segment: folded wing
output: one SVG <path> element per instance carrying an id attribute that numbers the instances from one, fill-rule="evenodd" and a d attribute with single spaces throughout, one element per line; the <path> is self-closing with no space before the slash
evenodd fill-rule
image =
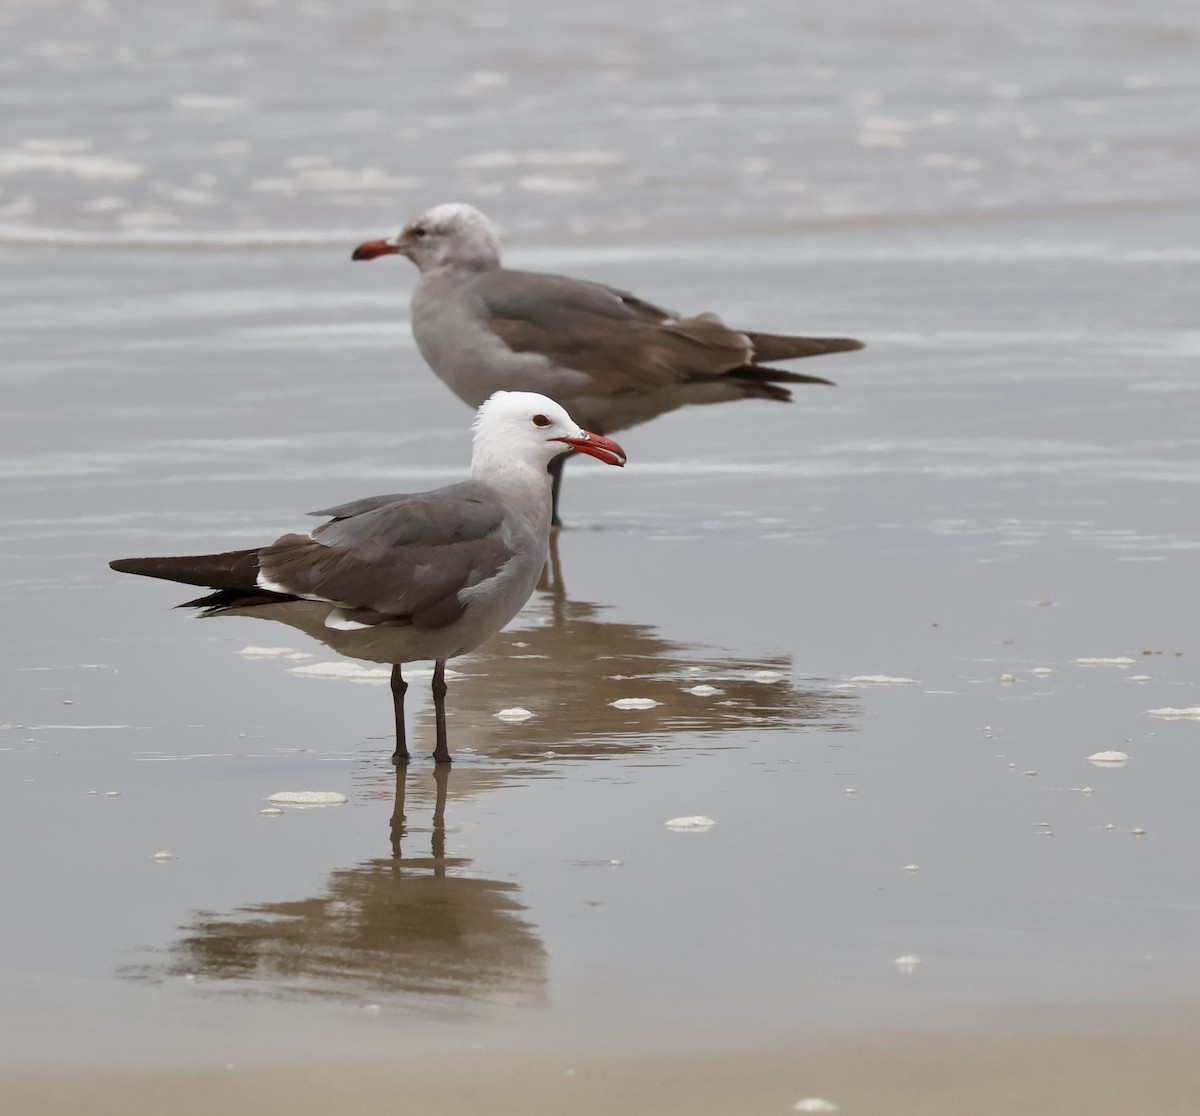
<path id="1" fill-rule="evenodd" d="M 187 604 L 212 612 L 299 599 L 332 603 L 338 613 L 329 620 L 333 626 L 364 627 L 387 623 L 429 628 L 446 626 L 461 618 L 467 606 L 459 594 L 493 578 L 515 554 L 504 534 L 504 511 L 491 489 L 473 480 L 428 493 L 367 498 L 326 510 L 333 518 L 307 535 L 288 534 L 259 549 L 191 557 L 126 559 L 111 563 L 113 569 L 212 588 L 217 592 Z"/>
<path id="2" fill-rule="evenodd" d="M 852 339 L 791 337 L 741 332 L 727 326 L 713 313 L 682 317 L 619 289 L 561 276 L 506 270 L 483 273 L 472 285 L 473 293 L 480 299 L 488 328 L 514 352 L 539 354 L 556 365 L 594 376 L 592 393 L 611 396 L 720 379 L 746 380 L 749 391 L 758 393 L 754 385 L 776 382 L 799 383 L 830 383 L 820 377 L 761 367 L 763 361 L 803 357 L 861 348 L 861 343 Z"/>

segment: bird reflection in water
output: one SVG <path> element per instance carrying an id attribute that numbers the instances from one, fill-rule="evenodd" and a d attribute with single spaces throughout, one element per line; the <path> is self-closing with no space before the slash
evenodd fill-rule
<path id="1" fill-rule="evenodd" d="M 697 740 L 716 747 L 715 738 L 736 731 L 843 731 L 857 728 L 857 697 L 820 680 L 793 681 L 791 656 L 779 655 L 755 660 L 725 657 L 664 638 L 653 625 L 605 619 L 606 606 L 570 598 L 564 586 L 556 533 L 551 537 L 548 564 L 529 603 L 509 627 L 489 639 L 479 651 L 455 660 L 454 705 L 448 711 L 448 728 L 457 760 L 535 758 L 551 752 L 561 756 L 617 755 L 652 751 L 669 742 Z M 338 663 L 316 663 L 289 668 L 302 677 L 328 684 L 331 678 L 388 685 L 388 672 L 373 665 L 348 675 Z M 415 714 L 412 734 L 418 755 L 428 753 L 436 736 L 435 710 L 427 705 Z M 528 710 L 510 721 L 496 716 L 503 710 Z M 633 709 L 613 704 L 631 698 L 640 704 Z M 740 746 L 729 737 L 718 746 Z M 348 650 L 331 642 L 342 655 Z"/>
<path id="2" fill-rule="evenodd" d="M 795 746 L 803 747 L 805 730 L 852 731 L 857 728 L 858 696 L 821 680 L 793 680 L 791 656 L 780 655 L 757 659 L 726 657 L 702 647 L 673 642 L 651 625 L 605 618 L 606 606 L 571 598 L 565 589 L 556 535 L 551 543 L 549 562 L 532 599 L 515 621 L 476 652 L 455 662 L 461 676 L 450 723 L 460 761 L 471 752 L 494 759 L 530 759 L 544 755 L 592 757 L 652 752 L 677 743 L 689 747 L 742 747 L 732 732 L 787 732 L 798 735 Z M 424 708 L 415 720 L 421 738 L 433 739 L 432 711 Z M 515 707 L 527 709 L 533 716 L 515 723 L 496 718 L 497 712 Z M 623 709 L 611 703 L 628 698 L 657 703 L 644 708 Z"/>
<path id="3" fill-rule="evenodd" d="M 501 633 L 459 667 L 466 676 L 451 716 L 458 765 L 427 765 L 386 768 L 372 762 L 359 773 L 357 794 L 370 800 L 395 795 L 390 822 L 391 857 L 332 871 L 322 894 L 309 899 L 248 905 L 225 915 L 197 912 L 161 963 L 128 974 L 147 978 L 190 974 L 247 992 L 283 996 L 304 994 L 423 1004 L 437 997 L 464 1010 L 486 1004 L 535 1006 L 545 1001 L 546 952 L 512 882 L 473 878 L 470 859 L 446 855 L 446 812 L 451 780 L 458 800 L 539 774 L 563 776 L 564 768 L 541 759 L 548 751 L 567 758 L 635 756 L 678 742 L 688 747 L 746 746 L 747 734 L 786 731 L 789 747 L 830 747 L 826 733 L 853 730 L 859 710 L 855 696 L 816 681 L 799 687 L 790 679 L 791 659 L 785 656 L 753 661 L 717 658 L 664 638 L 650 625 L 603 619 L 604 607 L 567 596 L 555 546 L 545 578 L 515 627 Z M 424 827 L 409 827 L 429 809 L 429 854 L 412 855 L 411 846 Z M 497 720 L 495 712 L 520 702 L 536 715 L 518 724 Z M 652 708 L 624 710 L 610 704 L 625 696 L 657 701 Z M 418 721 L 421 735 L 433 739 L 432 710 Z"/>
<path id="4" fill-rule="evenodd" d="M 159 961 L 124 970 L 123 976 L 141 981 L 194 975 L 198 987 L 285 998 L 308 996 L 402 1005 L 415 999 L 451 1014 L 485 1006 L 536 1007 L 545 1001 L 546 953 L 536 930 L 526 918 L 517 884 L 471 876 L 469 859 L 445 854 L 445 810 L 450 779 L 460 776 L 443 764 L 433 769 L 398 767 L 395 773 L 395 806 L 391 818 L 392 858 L 374 859 L 331 873 L 321 894 L 305 899 L 246 905 L 226 914 L 197 911 Z M 416 806 L 423 814 L 432 796 L 429 853 L 404 857 L 402 847 L 425 828 L 409 830 L 409 781 L 423 784 L 432 777 L 433 795 L 421 794 Z"/>

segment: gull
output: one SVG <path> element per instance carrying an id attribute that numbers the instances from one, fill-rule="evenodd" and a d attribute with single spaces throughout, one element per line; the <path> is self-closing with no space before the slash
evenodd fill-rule
<path id="1" fill-rule="evenodd" d="M 783 384 L 831 384 L 826 378 L 770 367 L 771 362 L 859 349 L 864 343 L 850 338 L 787 336 L 730 328 L 711 312 L 687 317 L 650 303 L 625 290 L 590 281 L 502 267 L 498 233 L 483 213 L 463 203 L 446 203 L 423 212 L 392 237 L 363 242 L 351 254 L 358 261 L 396 253 L 411 260 L 421 272 L 411 300 L 411 328 L 420 353 L 438 377 L 462 400 L 474 408 L 498 388 L 544 392 L 559 401 L 588 428 L 608 436 L 688 404 L 724 402 L 747 398 L 791 401 L 791 392 Z M 554 479 L 553 521 L 557 524 L 563 458 L 550 466 Z"/>
<path id="2" fill-rule="evenodd" d="M 475 418 L 470 479 L 429 492 L 368 497 L 317 512 L 329 521 L 306 533 L 289 533 L 264 546 L 216 554 L 120 559 L 109 563 L 114 570 L 207 587 L 212 593 L 179 606 L 199 609 L 204 616 L 237 615 L 282 621 L 348 656 L 390 665 L 396 726 L 395 762 L 407 762 L 402 664 L 432 659 L 436 734 L 435 761 L 450 762 L 446 731 L 446 661 L 475 649 L 511 621 L 531 596 L 547 559 L 551 524 L 551 461 L 578 452 L 621 467 L 627 458 L 617 442 L 582 429 L 561 405 L 540 393 L 499 391 L 482 403 Z"/>

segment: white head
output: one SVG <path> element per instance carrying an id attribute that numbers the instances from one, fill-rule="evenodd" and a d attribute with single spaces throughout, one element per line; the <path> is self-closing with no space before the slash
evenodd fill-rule
<path id="1" fill-rule="evenodd" d="M 624 452 L 618 444 L 609 439 L 583 430 L 560 404 L 539 393 L 498 391 L 486 400 L 478 410 L 474 424 L 472 474 L 483 479 L 498 471 L 506 471 L 515 465 L 529 465 L 544 473 L 551 461 L 566 452 L 582 452 L 611 465 L 623 466 L 626 460 Z"/>
<path id="2" fill-rule="evenodd" d="M 393 237 L 361 243 L 351 256 L 354 260 L 366 260 L 389 254 L 401 254 L 409 259 L 423 272 L 447 266 L 472 270 L 490 270 L 500 266 L 500 241 L 496 230 L 484 214 L 470 205 L 462 203 L 446 203 L 431 208 L 412 220 Z"/>

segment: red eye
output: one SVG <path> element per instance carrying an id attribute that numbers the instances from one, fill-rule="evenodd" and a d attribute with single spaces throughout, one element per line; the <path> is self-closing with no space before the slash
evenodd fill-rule
<path id="1" fill-rule="evenodd" d="M 544 414 L 539 413 L 533 416 L 532 421 L 535 426 L 542 427 L 547 427 L 552 425 L 552 420 Z"/>

